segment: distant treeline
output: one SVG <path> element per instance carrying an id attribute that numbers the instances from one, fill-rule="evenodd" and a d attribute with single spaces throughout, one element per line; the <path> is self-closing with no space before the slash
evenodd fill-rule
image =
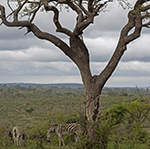
<path id="1" fill-rule="evenodd" d="M 36 87 L 39 86 L 50 87 L 54 86 L 52 87 L 59 87 L 63 86 L 73 88 L 83 88 L 84 87 L 83 84 L 77 83 L 62 83 L 48 84 L 42 84 L 28 83 L 1 83 L 0 85 L 4 86 L 2 85 L 10 86 L 14 86 L 18 85 L 22 87 L 27 87 L 32 86 Z"/>
<path id="2" fill-rule="evenodd" d="M 16 92 L 20 91 L 25 92 L 32 92 L 36 93 L 36 92 L 47 95 L 66 95 L 70 94 L 75 95 L 85 95 L 84 90 L 83 84 L 70 83 L 50 84 L 42 84 L 24 83 L 9 83 L 5 84 L 0 84 L 0 92 L 8 92 L 6 93 L 13 92 L 13 93 Z M 140 88 L 120 87 L 114 88 L 116 87 L 105 87 L 102 92 L 102 95 L 105 96 L 141 96 L 149 96 L 150 92 L 150 89 L 148 88 Z"/>

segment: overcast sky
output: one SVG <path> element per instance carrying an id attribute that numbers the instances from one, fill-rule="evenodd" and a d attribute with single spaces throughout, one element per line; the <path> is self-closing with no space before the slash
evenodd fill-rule
<path id="1" fill-rule="evenodd" d="M 11 82 L 19 83 L 23 82 L 24 83 L 82 83 L 79 71 L 75 64 L 58 49 L 53 45 L 47 41 L 38 39 L 31 33 L 24 36 L 26 29 L 19 30 L 18 28 L 9 28 L 2 25 L 0 28 L 0 83 L 13 83 Z M 84 31 L 84 40 L 90 52 L 91 68 L 93 75 L 98 74 L 102 71 L 112 54 L 115 49 L 119 36 L 121 30 L 127 21 L 127 12 L 130 10 L 123 10 L 121 6 L 119 6 L 117 2 L 112 2 L 114 3 L 109 3 L 106 13 L 102 12 L 95 20 L 94 23 L 89 28 Z M 141 37 L 128 45 L 128 48 L 120 62 L 112 77 L 110 78 L 105 86 L 108 87 L 132 87 L 139 86 L 146 87 L 150 86 L 150 29 L 143 29 Z M 43 13 L 39 13 L 39 14 L 35 21 L 42 30 L 50 32 L 60 37 L 65 41 L 68 42 L 68 37 L 65 36 L 59 33 L 55 33 L 55 27 L 51 21 L 52 13 L 48 13 L 44 16 Z M 73 12 L 64 10 L 61 13 L 60 19 L 63 26 L 67 26 L 68 29 L 73 29 L 76 17 L 76 16 Z M 1 0 L 0 5 L 7 1 L 5 0 Z"/>

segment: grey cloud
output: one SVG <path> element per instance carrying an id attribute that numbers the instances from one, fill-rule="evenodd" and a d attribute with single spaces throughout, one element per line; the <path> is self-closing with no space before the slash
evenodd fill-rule
<path id="1" fill-rule="evenodd" d="M 13 51 L 18 50 L 22 50 L 29 49 L 31 47 L 45 48 L 48 49 L 56 49 L 56 48 L 53 44 L 48 41 L 44 40 L 41 40 L 37 38 L 33 35 L 31 34 L 33 33 L 30 33 L 25 36 L 23 34 L 19 35 L 19 37 L 16 35 L 13 34 L 14 32 L 18 32 L 19 31 L 15 31 L 11 33 L 10 32 L 11 37 L 8 35 L 4 36 L 4 38 L 2 38 L 1 33 L 0 36 L 1 36 L 0 43 L 0 51 L 3 50 L 10 50 L 8 51 L 12 50 Z M 64 40 L 66 40 L 65 37 Z M 8 37 L 9 39 L 6 38 Z M 14 37 L 12 36 L 14 35 Z"/>
<path id="2" fill-rule="evenodd" d="M 114 34 L 118 36 L 120 31 L 125 24 L 126 24 L 127 20 L 127 14 L 128 10 L 122 10 L 124 9 L 120 7 L 119 8 L 117 4 L 110 4 L 110 7 L 109 7 L 105 9 L 109 11 L 103 12 L 99 13 L 101 14 L 96 18 L 95 17 L 94 25 L 91 25 L 87 30 L 86 28 L 85 35 L 87 37 L 91 37 L 91 35 L 94 39 L 94 37 L 107 35 L 111 32 L 110 37 L 112 33 L 113 36 Z"/>
<path id="3" fill-rule="evenodd" d="M 6 76 L 2 76 L 0 79 L 0 82 L 3 83 L 23 83 L 21 82 L 26 83 L 43 83 L 41 84 L 45 83 L 43 84 L 56 83 L 76 83 L 74 82 L 78 83 L 82 83 L 80 76 L 60 76 L 44 75 L 40 76 L 39 74 L 39 76 L 35 75 L 37 76 L 33 75 L 12 75 L 14 76 L 10 75 L 4 75 Z"/>
<path id="4" fill-rule="evenodd" d="M 111 77 L 105 85 L 105 86 L 109 87 L 113 87 L 111 86 L 116 87 L 137 87 L 135 86 L 142 87 L 147 87 L 149 86 L 149 82 L 146 80 L 150 80 L 150 77 L 142 77 L 144 76 L 140 77 L 133 77 L 135 76 L 131 77 L 133 76 L 129 77 L 131 76 L 120 77 L 116 76 L 116 77 L 114 76 L 112 77 Z"/>
<path id="5" fill-rule="evenodd" d="M 120 62 L 118 66 L 113 74 L 113 76 L 124 76 L 122 77 L 128 76 L 132 76 L 133 78 L 133 76 L 137 77 L 138 75 L 138 77 L 143 76 L 143 77 L 148 76 L 146 77 L 150 76 L 150 61 L 149 63 L 145 62 L 135 61 L 131 61 L 129 62 Z M 95 74 L 99 74 L 100 72 L 101 71 L 102 71 L 107 64 L 107 62 L 93 62 L 91 63 L 92 73 Z"/>
<path id="6" fill-rule="evenodd" d="M 41 71 L 41 70 L 46 72 L 46 74 L 49 74 L 59 76 L 63 75 L 67 76 L 69 75 L 73 76 L 75 75 L 79 75 L 79 73 L 76 66 L 71 62 L 64 62 L 58 61 L 60 62 L 43 62 L 45 63 L 41 62 L 32 62 L 32 65 L 35 70 Z"/>
<path id="7" fill-rule="evenodd" d="M 2 26 L 0 28 L 0 73 L 1 75 L 0 82 L 20 81 L 23 82 L 49 82 L 70 82 L 74 81 L 77 82 L 81 81 L 78 69 L 65 54 L 48 41 L 38 39 L 31 33 L 24 36 L 26 29 L 18 30 L 18 28 L 9 28 Z M 106 63 L 110 58 L 116 46 L 119 37 L 120 31 L 125 24 L 127 20 L 127 10 L 123 10 L 120 6 L 118 9 L 118 4 L 113 5 L 113 2 L 110 6 L 110 12 L 101 13 L 100 16 L 95 19 L 94 25 L 91 25 L 84 33 L 84 39 L 85 43 L 89 49 L 90 54 L 92 74 L 99 74 L 101 70 L 105 67 Z M 116 85 L 121 83 L 126 85 L 130 84 L 132 85 L 138 83 L 138 78 L 140 78 L 140 84 L 142 81 L 146 84 L 144 77 L 147 79 L 150 74 L 149 66 L 150 66 L 149 42 L 150 36 L 149 37 L 150 30 L 144 28 L 143 34 L 139 39 L 129 44 L 128 49 L 125 53 L 115 72 L 114 71 L 113 76 L 107 84 L 114 84 Z M 68 37 L 67 37 L 60 33 L 55 33 L 55 27 L 52 21 L 53 13 L 48 13 L 44 16 L 43 13 L 39 13 L 39 15 L 35 21 L 40 29 L 43 31 L 47 31 L 53 34 L 62 38 L 63 40 L 68 42 Z M 75 26 L 76 14 L 72 12 L 66 12 L 66 10 L 61 12 L 60 17 L 61 23 L 62 21 L 62 26 L 71 29 Z M 133 64 L 136 61 L 138 61 L 138 65 Z M 113 80 L 114 78 L 115 82 Z"/>
<path id="8" fill-rule="evenodd" d="M 3 51 L 8 50 L 8 51 L 19 50 L 26 49 L 30 47 L 30 45 L 28 41 L 29 40 L 21 39 L 15 40 L 17 39 L 13 40 L 9 40 L 11 41 L 5 40 L 0 40 L 0 51 L 3 50 Z"/>
<path id="9" fill-rule="evenodd" d="M 122 29 L 126 24 L 128 20 L 128 16 L 127 18 L 128 12 L 132 9 L 126 9 L 124 10 L 120 5 L 119 7 L 118 3 L 110 3 L 106 9 L 106 10 L 109 10 L 105 12 L 101 12 L 99 16 L 95 18 L 94 24 L 89 26 L 84 32 L 86 34 L 84 34 L 86 38 L 95 38 L 109 35 L 110 36 L 114 37 L 119 37 L 120 33 L 120 32 Z M 150 30 L 146 28 L 144 28 L 142 32 L 144 34 L 150 34 Z M 133 3 L 134 3 L 134 0 L 129 0 Z"/>
<path id="10" fill-rule="evenodd" d="M 140 38 L 130 44 L 129 43 L 128 49 L 125 53 L 123 59 L 122 57 L 122 61 L 132 61 L 137 60 L 143 62 L 150 62 L 150 52 L 149 43 L 150 35 L 143 34 Z"/>
<path id="11" fill-rule="evenodd" d="M 23 38 L 25 39 L 26 38 L 28 37 L 23 35 L 26 33 L 26 29 L 24 28 L 20 30 L 18 29 L 20 28 L 12 27 L 7 27 L 3 25 L 1 26 L 0 27 L 0 40 L 9 40 L 7 41 L 12 40 L 17 40 Z"/>
<path id="12" fill-rule="evenodd" d="M 37 41 L 35 41 L 35 36 L 34 38 L 32 34 L 27 34 L 29 35 L 24 36 L 24 34 L 26 31 L 25 29 L 21 30 L 18 30 L 18 28 L 10 28 L 2 26 L 0 28 L 0 50 L 18 50 L 25 49 L 30 47 L 30 45 L 37 43 L 39 42 Z"/>
<path id="13" fill-rule="evenodd" d="M 27 61 L 71 61 L 62 51 L 57 48 L 47 41 L 43 41 L 38 39 L 30 38 L 29 38 L 24 41 L 22 39 L 17 42 L 13 41 L 4 44 L 3 46 L 3 42 L 0 46 L 0 49 L 4 51 L 1 52 L 1 60 L 13 60 L 18 61 L 16 60 Z M 88 38 L 86 39 L 85 37 L 85 42 L 86 42 L 89 49 L 90 54 L 90 58 L 92 62 L 105 62 L 109 60 L 115 49 L 117 42 L 117 38 L 107 37 L 108 36 L 104 37 L 96 38 L 92 39 Z M 150 60 L 149 47 L 149 36 L 144 36 L 130 45 L 129 45 L 127 50 L 124 55 L 121 61 L 135 61 L 133 60 L 145 61 L 149 62 Z M 14 50 L 17 52 L 8 52 L 9 49 L 9 51 Z M 4 50 L 7 50 L 5 54 Z"/>
<path id="14" fill-rule="evenodd" d="M 18 62 L 27 61 L 25 62 L 30 61 L 30 62 L 33 61 L 45 62 L 58 61 L 71 61 L 70 59 L 63 54 L 60 50 L 56 49 L 46 49 L 34 47 L 32 47 L 26 50 L 7 51 L 0 51 L 0 60 L 3 61 L 11 61 L 9 62 L 14 61 Z"/>
<path id="15" fill-rule="evenodd" d="M 94 62 L 105 62 L 109 60 L 115 49 L 118 41 L 117 37 L 114 36 L 113 38 L 108 36 L 102 36 L 104 37 L 94 38 L 95 39 L 88 38 L 86 39 L 85 37 L 85 42 L 86 42 L 90 52 L 91 60 Z M 150 35 L 144 34 L 141 37 L 133 42 L 130 43 L 127 47 L 127 49 L 124 54 L 121 60 L 121 61 L 125 62 L 138 60 L 139 61 L 146 62 L 150 62 L 150 54 L 149 43 Z"/>
<path id="16" fill-rule="evenodd" d="M 53 75 L 60 76 L 64 75 L 67 76 L 71 75 L 76 76 L 74 75 L 79 75 L 79 73 L 76 67 L 73 63 L 69 62 L 33 62 L 21 62 L 19 63 L 15 61 L 11 62 L 11 63 L 6 61 L 4 62 L 0 61 L 0 74 L 3 75 L 7 74 L 8 75 L 33 75 L 37 76 L 42 75 Z"/>
<path id="17" fill-rule="evenodd" d="M 89 38 L 85 39 L 85 43 L 86 42 L 89 49 L 90 54 L 91 58 L 91 61 L 94 62 L 105 62 L 109 60 L 116 46 L 117 40 L 116 38 L 111 38 L 107 36 L 103 37 L 95 38 L 93 39 Z"/>

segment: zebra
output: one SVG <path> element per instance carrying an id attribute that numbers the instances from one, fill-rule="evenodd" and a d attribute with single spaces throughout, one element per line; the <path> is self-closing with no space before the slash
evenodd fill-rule
<path id="1" fill-rule="evenodd" d="M 23 140 L 23 143 L 24 147 L 27 140 L 27 136 L 25 132 L 21 127 L 17 126 L 15 126 L 12 131 L 13 134 L 14 146 L 17 145 L 17 146 L 21 146 L 21 140 Z"/>
<path id="2" fill-rule="evenodd" d="M 10 137 L 11 141 L 10 139 L 10 142 L 13 143 L 13 139 L 12 130 L 8 128 L 8 127 L 4 125 L 0 125 L 0 135 L 3 135 L 3 146 L 5 146 L 5 142 L 7 137 Z"/>
<path id="3" fill-rule="evenodd" d="M 63 135 L 72 135 L 72 133 L 75 137 L 76 144 L 79 140 L 79 136 L 81 133 L 81 128 L 80 124 L 75 123 L 71 123 L 69 124 L 54 124 L 49 127 L 47 131 L 47 141 L 50 142 L 51 135 L 54 133 L 56 133 L 58 135 L 59 141 L 59 147 L 61 147 L 61 141 L 63 144 L 63 146 L 65 146 L 64 139 L 63 140 Z"/>

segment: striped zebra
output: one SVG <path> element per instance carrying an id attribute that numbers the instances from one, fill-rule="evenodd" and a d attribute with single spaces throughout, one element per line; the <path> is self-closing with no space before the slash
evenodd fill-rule
<path id="1" fill-rule="evenodd" d="M 24 147 L 27 141 L 27 136 L 25 132 L 21 127 L 17 126 L 15 126 L 12 131 L 13 134 L 14 146 L 17 145 L 17 146 L 21 146 L 21 141 L 23 141 L 23 143 Z"/>
<path id="2" fill-rule="evenodd" d="M 55 133 L 58 135 L 59 141 L 59 147 L 61 147 L 61 141 L 63 144 L 63 146 L 65 146 L 64 139 L 63 140 L 63 135 L 72 135 L 72 133 L 75 137 L 75 141 L 78 142 L 79 140 L 79 136 L 81 133 L 81 128 L 80 124 L 75 123 L 71 123 L 69 124 L 57 124 L 51 125 L 47 131 L 47 141 L 50 142 L 50 139 L 52 134 Z"/>

